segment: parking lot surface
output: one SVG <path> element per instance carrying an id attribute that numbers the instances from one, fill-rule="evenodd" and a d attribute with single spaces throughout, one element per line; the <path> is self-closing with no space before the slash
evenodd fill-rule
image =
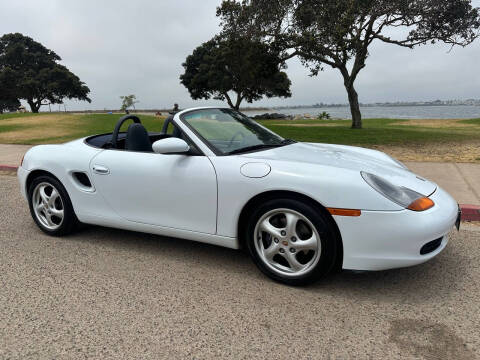
<path id="1" fill-rule="evenodd" d="M 178 358 L 246 358 L 310 359 L 329 358 L 378 358 L 475 359 L 480 357 L 480 250 L 480 226 L 466 224 L 461 232 L 454 232 L 446 250 L 432 261 L 416 267 L 382 272 L 342 272 L 309 287 L 293 288 L 273 282 L 262 275 L 243 252 L 181 240 L 97 227 L 87 227 L 74 235 L 63 238 L 47 237 L 36 227 L 21 196 L 14 176 L 0 174 L 0 359 L 79 358 L 134 358 L 141 359 Z"/>

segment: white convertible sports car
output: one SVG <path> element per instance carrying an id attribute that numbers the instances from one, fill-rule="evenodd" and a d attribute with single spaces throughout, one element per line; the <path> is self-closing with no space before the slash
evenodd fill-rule
<path id="1" fill-rule="evenodd" d="M 22 193 L 28 201 L 32 217 L 40 229 L 51 235 L 64 235 L 71 232 L 79 222 L 188 239 L 237 249 L 245 247 L 261 271 L 275 280 L 290 284 L 302 284 L 313 281 L 335 269 L 378 270 L 409 266 L 425 262 L 440 253 L 446 246 L 449 232 L 454 225 L 459 226 L 460 216 L 458 205 L 452 197 L 434 183 L 412 173 L 402 164 L 382 152 L 349 146 L 303 143 L 283 138 L 238 112 L 222 108 L 196 108 L 180 112 L 166 119 L 161 133 L 147 132 L 137 117 L 129 115 L 120 119 L 112 133 L 91 136 L 63 144 L 35 146 L 27 152 L 17 172 Z M 126 132 L 120 132 L 121 125 L 129 119 L 133 121 Z"/>

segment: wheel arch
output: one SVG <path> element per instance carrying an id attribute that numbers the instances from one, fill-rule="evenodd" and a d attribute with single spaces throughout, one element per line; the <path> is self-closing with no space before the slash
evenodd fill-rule
<path id="1" fill-rule="evenodd" d="M 337 258 L 335 261 L 335 269 L 341 270 L 343 259 L 343 243 L 341 233 L 335 220 L 325 207 L 320 203 L 314 199 L 304 194 L 293 191 L 283 190 L 271 190 L 256 195 L 249 200 L 243 207 L 240 214 L 237 226 L 237 236 L 240 248 L 245 248 L 245 235 L 243 231 L 247 223 L 249 214 L 254 207 L 258 204 L 273 199 L 284 198 L 296 200 L 300 200 L 309 204 L 320 211 L 330 222 L 332 228 L 336 234 L 337 244 Z"/>
<path id="2" fill-rule="evenodd" d="M 59 178 L 52 173 L 48 171 L 41 169 L 38 169 L 34 170 L 29 173 L 25 182 L 26 193 L 27 195 L 31 184 L 34 179 L 38 177 L 43 175 L 50 176 L 54 178 L 62 184 L 62 183 Z"/>

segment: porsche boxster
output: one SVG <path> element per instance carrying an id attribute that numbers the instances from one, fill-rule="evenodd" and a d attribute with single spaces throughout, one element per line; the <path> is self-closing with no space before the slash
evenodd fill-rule
<path id="1" fill-rule="evenodd" d="M 236 249 L 245 248 L 261 271 L 275 280 L 294 285 L 311 282 L 337 269 L 380 270 L 416 265 L 433 258 L 445 248 L 451 228 L 459 223 L 459 209 L 455 200 L 436 184 L 409 171 L 403 164 L 382 152 L 363 148 L 329 144 L 305 143 L 283 138 L 239 112 L 223 108 L 195 108 L 182 111 L 165 119 L 162 132 L 148 132 L 135 115 L 121 117 L 111 133 L 95 135 L 62 144 L 35 146 L 26 153 L 18 170 L 21 192 L 28 202 L 33 219 L 40 229 L 50 235 L 61 236 L 74 231 L 79 222 L 192 240 Z M 119 131 L 126 121 L 132 121 L 126 131 Z"/>

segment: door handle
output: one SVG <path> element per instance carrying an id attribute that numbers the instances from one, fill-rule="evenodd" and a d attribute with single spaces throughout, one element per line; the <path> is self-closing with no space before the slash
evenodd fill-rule
<path id="1" fill-rule="evenodd" d="M 93 165 L 93 171 L 98 174 L 104 175 L 109 174 L 109 169 L 107 167 L 99 165 Z"/>

